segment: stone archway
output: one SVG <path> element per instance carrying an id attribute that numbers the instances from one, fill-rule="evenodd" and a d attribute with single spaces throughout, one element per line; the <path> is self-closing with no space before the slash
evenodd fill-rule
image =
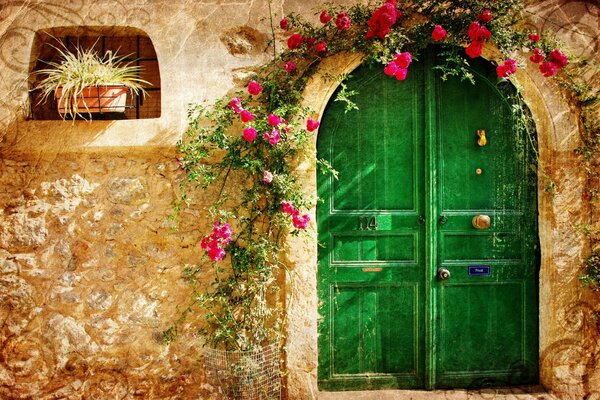
<path id="1" fill-rule="evenodd" d="M 584 233 L 573 226 L 572 221 L 582 221 L 589 216 L 589 207 L 582 198 L 585 182 L 585 173 L 579 169 L 574 150 L 580 145 L 577 112 L 570 109 L 565 94 L 559 90 L 557 84 L 544 79 L 534 68 L 519 71 L 517 78 L 522 88 L 522 94 L 532 113 L 537 125 L 540 169 L 538 185 L 539 231 L 541 250 L 539 282 L 540 384 L 557 394 L 579 398 L 595 392 L 590 382 L 600 379 L 599 373 L 594 371 L 599 351 L 585 322 L 594 310 L 584 301 L 579 301 L 578 268 L 585 254 L 587 243 Z M 310 239 L 292 237 L 287 240 L 287 260 L 292 267 L 291 280 L 288 289 L 288 343 L 287 347 L 288 389 L 289 398 L 317 398 L 316 372 L 318 363 L 317 332 L 317 245 L 315 236 Z M 323 60 L 318 71 L 308 83 L 304 93 L 304 104 L 317 112 L 320 117 L 338 84 L 328 77 L 349 73 L 361 63 L 362 57 L 357 54 L 340 54 Z M 315 138 L 309 156 L 297 168 L 300 176 L 305 176 L 304 185 L 306 192 L 316 198 Z M 499 54 L 492 47 L 486 47 L 483 56 L 491 61 Z"/>

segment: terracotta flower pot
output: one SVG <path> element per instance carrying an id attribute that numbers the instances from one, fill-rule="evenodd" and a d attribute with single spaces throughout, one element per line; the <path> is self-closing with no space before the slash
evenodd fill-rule
<path id="1" fill-rule="evenodd" d="M 77 113 L 81 114 L 115 112 L 125 113 L 127 95 L 129 91 L 128 87 L 121 85 L 101 85 L 103 86 L 89 87 L 84 88 L 80 94 L 70 99 L 65 99 L 62 94 L 62 87 L 56 91 L 57 107 L 60 114 L 67 114 L 71 115 Z"/>

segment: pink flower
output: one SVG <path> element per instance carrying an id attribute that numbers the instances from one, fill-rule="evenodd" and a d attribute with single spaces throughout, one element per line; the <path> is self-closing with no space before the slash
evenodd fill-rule
<path id="1" fill-rule="evenodd" d="M 281 29 L 285 31 L 287 31 L 289 28 L 289 20 L 286 18 L 282 18 L 284 19 L 281 19 L 279 24 Z"/>
<path id="2" fill-rule="evenodd" d="M 568 64 L 568 60 L 567 56 L 558 49 L 555 49 L 550 52 L 548 56 L 549 61 L 556 65 L 557 68 L 561 68 L 567 65 Z"/>
<path id="3" fill-rule="evenodd" d="M 465 50 L 467 55 L 472 58 L 476 58 L 480 56 L 482 52 L 483 42 L 479 41 L 473 41 Z"/>
<path id="4" fill-rule="evenodd" d="M 250 111 L 246 110 L 242 110 L 240 113 L 240 115 L 242 122 L 247 123 L 245 122 L 250 122 L 254 120 L 254 116 Z"/>
<path id="5" fill-rule="evenodd" d="M 304 216 L 300 216 L 299 211 L 297 210 L 296 209 L 292 215 L 293 219 L 293 226 L 297 228 L 298 229 L 306 229 L 307 225 L 310 220 L 310 216 L 307 214 L 302 215 Z"/>
<path id="6" fill-rule="evenodd" d="M 528 35 L 529 38 L 532 42 L 537 43 L 540 39 L 540 35 L 537 33 L 533 33 Z"/>
<path id="7" fill-rule="evenodd" d="M 268 124 L 271 126 L 276 126 L 280 124 L 281 122 L 281 118 L 278 116 L 274 114 L 269 114 L 268 117 Z"/>
<path id="8" fill-rule="evenodd" d="M 477 18 L 481 21 L 485 23 L 489 22 L 492 18 L 492 13 L 490 9 L 487 9 L 480 13 Z"/>
<path id="9" fill-rule="evenodd" d="M 293 33 L 288 39 L 287 43 L 290 50 L 293 50 L 299 47 L 304 41 L 304 37 L 297 33 Z"/>
<path id="10" fill-rule="evenodd" d="M 435 41 L 439 41 L 443 39 L 446 36 L 447 32 L 441 25 L 436 25 L 431 35 L 434 40 Z"/>
<path id="11" fill-rule="evenodd" d="M 394 76 L 399 68 L 396 63 L 392 61 L 393 62 L 388 63 L 387 65 L 384 69 L 384 73 L 388 76 Z"/>
<path id="12" fill-rule="evenodd" d="M 292 204 L 291 202 L 283 201 L 282 200 L 281 206 L 283 211 L 288 214 L 291 215 L 294 213 L 295 209 Z"/>
<path id="13" fill-rule="evenodd" d="M 541 64 L 539 68 L 540 72 L 545 76 L 543 77 L 549 77 L 553 76 L 557 73 L 558 69 L 558 67 L 554 63 L 550 61 L 546 61 Z"/>
<path id="14" fill-rule="evenodd" d="M 287 72 L 291 74 L 292 73 L 297 69 L 296 64 L 291 61 L 289 61 L 284 64 L 284 68 Z"/>
<path id="15" fill-rule="evenodd" d="M 269 184 L 272 182 L 273 178 L 273 174 L 270 172 L 265 170 L 263 173 L 263 182 Z"/>
<path id="16" fill-rule="evenodd" d="M 322 53 L 327 51 L 327 46 L 326 42 L 322 41 L 318 43 L 317 43 L 315 47 L 315 48 L 317 52 Z"/>
<path id="17" fill-rule="evenodd" d="M 249 128 L 244 129 L 243 134 L 244 139 L 248 142 L 252 142 L 256 137 L 257 136 L 257 132 L 255 128 L 251 127 L 247 127 Z"/>
<path id="18" fill-rule="evenodd" d="M 366 34 L 366 38 L 369 39 L 376 37 L 383 39 L 391 31 L 391 27 L 395 24 L 397 20 L 402 14 L 400 11 L 396 10 L 396 3 L 388 1 L 374 12 L 367 24 L 369 26 L 369 30 Z"/>
<path id="19" fill-rule="evenodd" d="M 531 61 L 535 63 L 541 63 L 545 58 L 540 48 L 535 48 L 534 50 L 534 54 L 529 58 L 530 60 Z"/>
<path id="20" fill-rule="evenodd" d="M 329 14 L 327 10 L 323 10 L 320 15 L 320 22 L 324 24 L 328 23 L 332 18 Z"/>
<path id="21" fill-rule="evenodd" d="M 231 236 L 232 232 L 229 224 L 220 225 L 220 222 L 215 222 L 213 226 L 213 230 L 211 234 L 203 238 L 200 243 L 201 248 L 207 251 L 209 257 L 214 261 L 219 261 L 223 259 L 226 253 L 224 249 L 232 240 Z"/>
<path id="22" fill-rule="evenodd" d="M 318 128 L 320 124 L 319 122 L 313 119 L 309 118 L 307 121 L 307 130 L 310 132 L 312 132 Z"/>
<path id="23" fill-rule="evenodd" d="M 236 97 L 231 100 L 229 104 L 230 109 L 232 109 L 235 113 L 239 113 L 242 111 L 241 102 L 241 98 Z"/>
<path id="24" fill-rule="evenodd" d="M 247 88 L 249 94 L 254 95 L 258 95 L 262 90 L 262 86 L 257 82 L 253 80 L 252 80 L 248 83 Z"/>
<path id="25" fill-rule="evenodd" d="M 498 65 L 496 69 L 497 75 L 500 78 L 508 78 L 509 76 L 510 75 L 515 73 L 517 69 L 516 65 L 516 61 L 512 59 L 507 59 L 502 63 Z"/>
<path id="26" fill-rule="evenodd" d="M 270 133 L 266 132 L 263 135 L 263 139 L 268 140 L 270 145 L 274 146 L 275 145 L 279 142 L 281 137 L 280 133 L 277 129 L 273 129 Z"/>
<path id="27" fill-rule="evenodd" d="M 395 74 L 396 79 L 399 80 L 403 81 L 406 78 L 408 71 L 406 68 L 398 68 L 398 69 Z"/>
<path id="28" fill-rule="evenodd" d="M 412 54 L 409 52 L 405 52 L 397 54 L 394 57 L 394 62 L 398 67 L 406 69 L 410 64 L 412 60 Z"/>
<path id="29" fill-rule="evenodd" d="M 347 12 L 340 12 L 336 17 L 335 24 L 339 30 L 347 30 L 349 29 L 351 25 L 351 21 Z"/>

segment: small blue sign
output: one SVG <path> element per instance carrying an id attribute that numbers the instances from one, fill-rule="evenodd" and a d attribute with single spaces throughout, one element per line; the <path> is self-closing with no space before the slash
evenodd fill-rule
<path id="1" fill-rule="evenodd" d="M 473 265 L 468 267 L 468 272 L 469 276 L 490 276 L 491 274 L 491 267 L 487 265 Z"/>

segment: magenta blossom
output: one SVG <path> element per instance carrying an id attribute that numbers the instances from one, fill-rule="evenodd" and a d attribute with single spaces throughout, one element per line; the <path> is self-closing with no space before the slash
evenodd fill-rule
<path id="1" fill-rule="evenodd" d="M 351 25 L 351 21 L 347 12 L 340 12 L 336 17 L 335 24 L 339 30 L 347 30 L 349 29 Z"/>
<path id="2" fill-rule="evenodd" d="M 268 124 L 271 126 L 276 126 L 280 124 L 281 122 L 281 118 L 278 116 L 274 114 L 269 114 L 268 117 Z"/>
<path id="3" fill-rule="evenodd" d="M 483 44 L 483 42 L 478 41 L 474 41 L 469 44 L 469 45 L 465 50 L 467 55 L 472 58 L 476 58 L 480 56 L 482 52 Z"/>
<path id="4" fill-rule="evenodd" d="M 540 72 L 545 76 L 543 77 L 550 77 L 555 75 L 558 71 L 558 67 L 554 63 L 550 61 L 546 61 L 541 64 L 539 68 Z"/>
<path id="5" fill-rule="evenodd" d="M 534 54 L 528 59 L 534 63 L 539 63 L 543 62 L 545 58 L 540 48 L 535 48 L 534 50 Z"/>
<path id="6" fill-rule="evenodd" d="M 396 79 L 401 81 L 405 80 L 408 72 L 408 69 L 404 68 L 398 68 L 398 69 L 395 74 Z"/>
<path id="7" fill-rule="evenodd" d="M 244 139 L 248 142 L 252 142 L 256 137 L 257 136 L 257 132 L 255 128 L 253 127 L 249 127 L 245 129 L 244 128 L 243 135 Z"/>
<path id="8" fill-rule="evenodd" d="M 287 72 L 291 74 L 292 73 L 297 69 L 296 64 L 291 61 L 289 61 L 284 64 L 284 68 Z"/>
<path id="9" fill-rule="evenodd" d="M 229 224 L 220 225 L 220 222 L 215 222 L 213 226 L 213 230 L 211 234 L 203 238 L 200 244 L 201 248 L 207 251 L 209 258 L 214 261 L 219 261 L 223 259 L 226 253 L 224 249 L 232 240 L 231 236 L 232 234 L 231 228 Z"/>
<path id="10" fill-rule="evenodd" d="M 310 132 L 312 132 L 317 129 L 320 125 L 319 121 L 309 118 L 307 121 L 307 130 Z"/>
<path id="11" fill-rule="evenodd" d="M 320 15 L 320 22 L 324 24 L 328 23 L 332 18 L 329 14 L 327 10 L 323 10 Z"/>
<path id="12" fill-rule="evenodd" d="M 393 62 L 388 63 L 387 65 L 384 69 L 384 73 L 388 76 L 394 76 L 399 68 L 396 63 L 392 61 Z"/>
<path id="13" fill-rule="evenodd" d="M 500 78 L 508 78 L 510 74 L 511 75 L 515 73 L 517 69 L 516 65 L 516 61 L 512 59 L 507 59 L 502 63 L 498 65 L 496 69 L 497 75 Z"/>
<path id="14" fill-rule="evenodd" d="M 556 65 L 557 68 L 561 68 L 567 65 L 568 64 L 568 60 L 567 56 L 558 49 L 555 49 L 550 52 L 548 56 L 549 61 Z"/>
<path id="15" fill-rule="evenodd" d="M 263 182 L 269 184 L 272 182 L 273 178 L 273 174 L 270 172 L 265 170 L 263 173 Z"/>
<path id="16" fill-rule="evenodd" d="M 280 140 L 281 138 L 279 130 L 275 129 L 273 129 L 270 133 L 266 132 L 263 135 L 263 139 L 268 140 L 269 144 L 273 146 L 277 144 Z"/>
<path id="17" fill-rule="evenodd" d="M 292 203 L 287 201 L 282 201 L 281 204 L 282 210 L 286 213 L 290 215 L 291 215 L 294 213 L 295 209 Z"/>
<path id="18" fill-rule="evenodd" d="M 436 25 L 431 35 L 434 41 L 439 41 L 443 39 L 446 36 L 447 32 L 441 25 Z"/>
<path id="19" fill-rule="evenodd" d="M 529 34 L 528 37 L 532 42 L 537 43 L 540 39 L 540 35 L 537 33 L 531 33 L 533 34 Z"/>
<path id="20" fill-rule="evenodd" d="M 253 80 L 251 80 L 248 84 L 247 89 L 250 95 L 258 95 L 262 90 L 262 86 L 257 82 Z"/>
<path id="21" fill-rule="evenodd" d="M 236 113 L 240 113 L 243 109 L 241 105 L 241 98 L 237 97 L 231 100 L 229 104 L 230 109 L 231 109 Z"/>
<path id="22" fill-rule="evenodd" d="M 396 54 L 393 61 L 398 67 L 406 69 L 410 64 L 412 60 L 412 54 L 409 52 L 401 52 L 403 53 Z"/>
<path id="23" fill-rule="evenodd" d="M 250 122 L 254 120 L 254 116 L 250 111 L 246 110 L 242 110 L 240 113 L 241 120 L 245 123 Z"/>
<path id="24" fill-rule="evenodd" d="M 298 210 L 294 210 L 293 215 L 292 213 L 293 221 L 293 226 L 298 229 L 306 229 L 307 225 L 310 220 L 310 216 L 307 214 L 300 216 L 300 214 Z"/>

